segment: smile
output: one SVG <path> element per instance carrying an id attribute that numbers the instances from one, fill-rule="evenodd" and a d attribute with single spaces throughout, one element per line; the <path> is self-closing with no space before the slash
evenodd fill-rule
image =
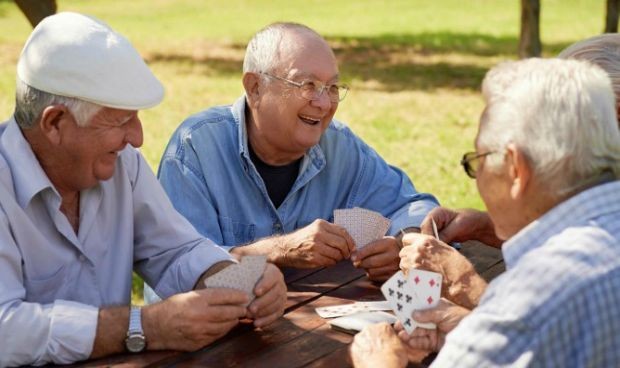
<path id="1" fill-rule="evenodd" d="M 315 118 L 307 116 L 301 115 L 299 115 L 300 120 L 305 123 L 309 125 L 314 125 L 312 126 L 319 124 L 321 120 L 320 118 Z"/>

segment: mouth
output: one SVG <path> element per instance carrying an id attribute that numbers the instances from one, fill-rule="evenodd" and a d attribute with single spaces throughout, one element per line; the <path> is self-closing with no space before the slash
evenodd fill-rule
<path id="1" fill-rule="evenodd" d="M 304 115 L 299 115 L 300 120 L 304 123 L 309 125 L 314 126 L 320 124 L 321 120 L 320 118 L 316 118 Z"/>

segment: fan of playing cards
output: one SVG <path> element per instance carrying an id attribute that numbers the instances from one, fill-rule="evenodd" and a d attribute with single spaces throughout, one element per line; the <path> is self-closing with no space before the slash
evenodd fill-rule
<path id="1" fill-rule="evenodd" d="M 389 303 L 392 309 L 407 332 L 411 334 L 416 327 L 431 329 L 437 328 L 434 324 L 430 323 L 426 324 L 418 323 L 412 318 L 412 313 L 416 310 L 428 309 L 434 307 L 438 304 L 440 298 L 442 281 L 442 275 L 438 273 L 415 269 L 409 269 L 407 276 L 401 271 L 398 272 L 382 285 L 381 290 Z"/>
<path id="2" fill-rule="evenodd" d="M 240 290 L 246 292 L 250 298 L 248 304 L 255 298 L 253 290 L 256 284 L 263 274 L 266 264 L 266 256 L 246 256 L 242 258 L 240 263 L 231 265 L 210 277 L 205 280 L 205 286 L 208 288 L 230 288 Z"/>
<path id="3" fill-rule="evenodd" d="M 350 209 L 340 209 L 334 210 L 334 223 L 346 229 L 355 242 L 357 249 L 361 249 L 368 244 L 383 237 L 390 227 L 391 221 L 377 212 L 357 207 Z"/>

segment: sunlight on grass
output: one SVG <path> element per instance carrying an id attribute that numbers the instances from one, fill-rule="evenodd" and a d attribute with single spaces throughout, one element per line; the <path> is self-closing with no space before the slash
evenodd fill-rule
<path id="1" fill-rule="evenodd" d="M 336 118 L 347 123 L 391 164 L 401 167 L 410 175 L 418 190 L 434 193 L 444 206 L 482 208 L 474 182 L 465 176 L 458 163 L 462 154 L 472 149 L 482 102 L 478 92 L 481 80 L 490 67 L 503 60 L 514 59 L 518 40 L 519 2 L 514 0 L 468 0 L 465 7 L 462 0 L 396 0 L 385 3 L 372 0 L 342 1 L 316 0 L 293 4 L 286 0 L 257 1 L 149 0 L 120 1 L 102 0 L 58 0 L 59 9 L 83 12 L 97 16 L 128 37 L 136 46 L 166 87 L 166 98 L 160 106 L 141 112 L 146 140 L 142 150 L 154 171 L 172 132 L 186 116 L 210 106 L 231 103 L 242 93 L 240 78 L 245 44 L 255 31 L 273 21 L 290 20 L 307 24 L 326 36 L 339 58 L 342 79 L 353 88 L 339 108 Z M 542 4 L 541 32 L 546 56 L 553 56 L 571 42 L 599 33 L 603 29 L 604 1 L 580 0 L 544 0 Z M 0 102 L 0 114 L 6 118 L 13 110 L 15 66 L 21 48 L 30 31 L 30 26 L 11 1 L 0 0 Z M 134 300 L 141 300 L 141 283 L 134 278 Z"/>

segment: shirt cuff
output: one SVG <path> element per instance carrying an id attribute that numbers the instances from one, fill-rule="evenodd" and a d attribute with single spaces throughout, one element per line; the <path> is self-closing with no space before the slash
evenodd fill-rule
<path id="1" fill-rule="evenodd" d="M 420 228 L 422 222 L 426 216 L 433 208 L 438 207 L 438 203 L 431 201 L 424 200 L 422 201 L 417 201 L 401 209 L 391 217 L 391 225 L 388 234 L 395 237 L 401 230 L 410 227 L 415 227 Z"/>
<path id="2" fill-rule="evenodd" d="M 56 300 L 52 308 L 49 340 L 47 346 L 47 353 L 49 360 L 57 364 L 67 364 L 82 360 L 88 359 L 91 355 L 95 339 L 98 320 L 99 309 L 97 307 L 70 301 Z"/>

